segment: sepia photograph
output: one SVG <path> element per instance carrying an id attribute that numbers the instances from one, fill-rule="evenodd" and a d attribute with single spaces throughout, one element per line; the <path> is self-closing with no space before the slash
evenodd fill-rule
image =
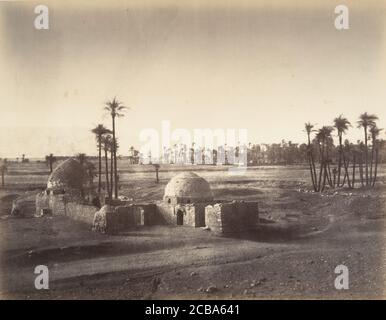
<path id="1" fill-rule="evenodd" d="M 142 314 L 176 317 L 205 314 L 235 315 L 241 313 L 235 300 L 383 300 L 386 296 L 386 1 L 380 0 L 215 0 L 211 1 L 163 0 L 48 0 L 40 1 L 0 1 L 0 300 L 148 300 Z M 190 309 L 159 306 L 156 301 L 191 300 Z M 219 301 L 204 305 L 207 300 Z"/>

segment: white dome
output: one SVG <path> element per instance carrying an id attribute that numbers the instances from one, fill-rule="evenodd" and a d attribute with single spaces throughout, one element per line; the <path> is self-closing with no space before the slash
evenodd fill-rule
<path id="1" fill-rule="evenodd" d="M 204 179 L 196 174 L 192 172 L 185 172 L 177 175 L 170 180 L 165 189 L 164 200 L 169 202 L 178 203 L 183 203 L 204 202 L 213 200 L 213 195 L 208 182 Z"/>

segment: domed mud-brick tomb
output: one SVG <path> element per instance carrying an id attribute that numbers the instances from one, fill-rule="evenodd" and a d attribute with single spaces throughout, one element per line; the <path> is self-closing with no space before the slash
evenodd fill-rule
<path id="1" fill-rule="evenodd" d="M 47 190 L 51 190 L 55 192 L 61 192 L 63 193 L 71 191 L 73 192 L 80 191 L 83 187 L 83 182 L 85 179 L 85 171 L 79 161 L 72 158 L 69 158 L 57 166 L 53 171 L 49 177 L 47 183 Z"/>
<path id="2" fill-rule="evenodd" d="M 164 198 L 163 198 L 167 203 L 175 205 L 178 204 L 183 204 L 196 203 L 209 202 L 213 201 L 213 195 L 209 183 L 203 178 L 192 172 L 186 172 L 177 175 L 170 180 L 165 189 Z"/>

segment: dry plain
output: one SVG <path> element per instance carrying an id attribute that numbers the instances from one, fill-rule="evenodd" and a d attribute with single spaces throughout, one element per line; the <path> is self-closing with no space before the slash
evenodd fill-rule
<path id="1" fill-rule="evenodd" d="M 174 298 L 203 299 L 264 299 L 377 298 L 384 297 L 385 279 L 385 250 L 386 166 L 380 166 L 377 187 L 371 191 L 357 186 L 355 190 L 344 189 L 318 194 L 310 192 L 309 173 L 305 166 L 271 166 L 249 167 L 245 173 L 235 174 L 220 166 L 161 166 L 159 184 L 155 184 L 155 175 L 152 166 L 131 166 L 123 159 L 119 161 L 120 193 L 139 201 L 161 200 L 165 185 L 177 172 L 191 170 L 208 180 L 217 199 L 259 200 L 260 225 L 256 232 L 236 237 L 218 237 L 206 229 L 178 226 L 141 227 L 116 235 L 105 235 L 92 232 L 89 227 L 62 217 L 34 217 L 14 218 L 9 215 L 12 201 L 17 195 L 26 195 L 33 199 L 34 194 L 44 188 L 48 173 L 45 163 L 32 162 L 28 164 L 10 163 L 5 188 L 0 189 L 0 246 L 1 262 L 0 285 L 1 298 L 42 299 L 96 299 L 100 298 L 121 299 L 169 299 Z M 50 290 L 36 290 L 34 286 L 34 267 L 41 264 L 47 265 L 50 271 Z M 335 266 L 345 264 L 350 272 L 350 286 L 348 290 L 336 290 L 334 286 Z"/>

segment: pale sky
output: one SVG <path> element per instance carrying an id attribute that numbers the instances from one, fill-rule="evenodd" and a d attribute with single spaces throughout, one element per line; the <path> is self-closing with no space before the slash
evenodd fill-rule
<path id="1" fill-rule="evenodd" d="M 111 127 L 109 116 L 104 116 L 103 103 L 115 96 L 131 108 L 124 118 L 118 120 L 117 133 L 121 147 L 120 154 L 127 154 L 131 145 L 139 147 L 139 133 L 146 128 L 161 129 L 161 120 L 170 120 L 172 129 L 183 128 L 190 130 L 197 128 L 247 129 L 249 141 L 257 143 L 287 141 L 304 142 L 303 123 L 309 121 L 320 125 L 330 125 L 334 117 L 342 113 L 355 124 L 359 114 L 365 111 L 379 115 L 379 127 L 386 128 L 386 5 L 381 1 L 344 1 L 349 8 L 350 30 L 337 31 L 334 26 L 334 8 L 343 2 L 326 0 L 320 1 L 212 1 L 210 7 L 203 1 L 77 1 L 43 1 L 49 7 L 50 30 L 38 30 L 34 28 L 34 7 L 42 2 L 0 2 L 0 157 L 16 157 L 24 153 L 29 157 L 43 157 L 47 154 L 70 155 L 80 152 L 96 154 L 94 138 L 89 131 L 99 122 Z M 354 126 L 347 137 L 355 141 L 362 136 L 362 132 Z"/>

